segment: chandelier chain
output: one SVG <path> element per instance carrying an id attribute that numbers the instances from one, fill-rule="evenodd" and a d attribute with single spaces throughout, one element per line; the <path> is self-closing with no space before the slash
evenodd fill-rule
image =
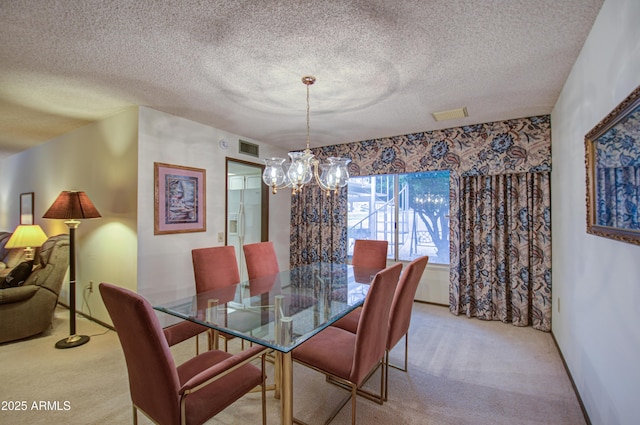
<path id="1" fill-rule="evenodd" d="M 310 151 L 310 110 L 309 83 L 305 83 L 306 87 L 306 102 L 307 106 L 306 113 L 306 128 L 307 132 L 306 149 Z"/>

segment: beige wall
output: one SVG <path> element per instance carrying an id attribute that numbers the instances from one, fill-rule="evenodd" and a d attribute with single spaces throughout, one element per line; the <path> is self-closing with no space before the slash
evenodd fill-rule
<path id="1" fill-rule="evenodd" d="M 36 224 L 40 224 L 48 235 L 69 232 L 62 220 L 47 220 L 40 218 L 62 190 L 83 190 L 88 194 L 102 215 L 101 220 L 84 220 L 77 231 L 77 309 L 103 322 L 111 323 L 96 286 L 101 282 L 108 282 L 137 291 L 151 299 L 189 295 L 195 291 L 190 253 L 192 248 L 221 245 L 217 240 L 217 233 L 225 231 L 225 160 L 227 156 L 257 163 L 262 160 L 237 153 L 237 136 L 191 121 L 143 107 L 135 107 L 100 122 L 88 125 L 29 150 L 0 160 L 0 177 L 5 184 L 0 192 L 0 229 L 12 231 L 19 223 L 19 194 L 25 192 L 35 192 L 35 210 Z M 207 169 L 207 232 L 154 235 L 154 167 L 154 161 Z M 287 269 L 289 262 L 289 214 L 278 214 L 277 211 L 290 211 L 290 195 L 284 191 L 270 198 L 270 240 L 275 241 L 280 266 Z M 253 141 L 261 146 L 261 157 L 287 154 L 283 151 Z M 227 150 L 220 149 L 218 142 L 222 137 L 230 142 Z M 67 300 L 68 290 L 65 284 L 61 300 Z M 93 294 L 86 289 L 90 281 L 94 283 Z"/>
<path id="2" fill-rule="evenodd" d="M 76 232 L 77 257 L 76 279 L 77 309 L 98 319 L 109 322 L 107 314 L 98 292 L 97 285 L 103 280 L 136 290 L 137 248 L 136 236 L 137 230 L 137 108 L 131 108 L 105 120 L 85 126 L 29 150 L 10 156 L 0 162 L 0 180 L 4 182 L 1 194 L 0 229 L 13 230 L 19 223 L 19 194 L 23 192 L 35 192 L 35 223 L 40 225 L 48 236 L 69 232 L 63 220 L 41 219 L 43 214 L 62 190 L 81 190 L 87 193 L 103 217 L 96 220 L 84 220 Z M 68 287 L 65 283 L 60 299 L 68 303 Z M 94 282 L 93 294 L 86 289 L 90 281 Z"/>
<path id="3" fill-rule="evenodd" d="M 552 151 L 553 307 L 553 332 L 593 424 L 636 424 L 640 415 L 640 366 L 640 328 L 638 324 L 638 300 L 640 293 L 640 246 L 586 234 L 584 136 L 640 84 L 640 0 L 606 0 L 601 10 L 556 104 L 552 114 Z"/>
<path id="4" fill-rule="evenodd" d="M 140 106 L 138 176 L 139 185 L 138 200 L 138 291 L 153 302 L 192 295 L 195 291 L 191 254 L 193 248 L 224 245 L 217 238 L 218 232 L 225 232 L 225 205 L 226 183 L 225 166 L 226 156 L 258 164 L 262 163 L 261 159 L 238 153 L 237 145 L 238 136 L 189 120 Z M 154 235 L 154 162 L 159 162 L 206 169 L 206 232 Z M 269 238 L 275 244 L 281 269 L 289 268 L 289 256 L 290 194 L 285 190 L 270 198 Z M 286 151 L 265 145 L 257 141 L 243 138 L 260 146 L 260 157 L 275 156 L 286 156 Z M 220 148 L 218 141 L 223 138 L 230 143 L 227 149 Z"/>

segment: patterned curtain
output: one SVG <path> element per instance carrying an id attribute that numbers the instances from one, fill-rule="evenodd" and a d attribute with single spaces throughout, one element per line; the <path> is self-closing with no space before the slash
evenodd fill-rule
<path id="1" fill-rule="evenodd" d="M 519 326 L 531 325 L 538 330 L 551 331 L 551 239 L 550 216 L 550 172 L 463 176 L 460 182 L 459 217 L 458 280 L 450 283 L 450 310 L 455 314 L 465 314 L 487 320 L 499 320 Z"/>
<path id="2" fill-rule="evenodd" d="M 450 309 L 455 315 L 463 312 L 483 318 L 511 321 L 516 324 L 533 323 L 537 329 L 550 330 L 551 303 L 549 206 L 550 202 L 549 174 L 551 170 L 551 125 L 549 116 L 545 115 L 348 143 L 312 149 L 319 159 L 335 156 L 352 158 L 349 167 L 351 176 L 361 176 L 443 170 L 450 170 Z M 340 193 L 339 205 L 328 205 L 320 193 L 311 192 L 312 187 L 304 187 L 302 196 L 292 201 L 291 266 L 320 260 L 346 261 L 346 193 Z M 527 196 L 519 180 L 546 178 L 546 183 L 528 188 L 537 198 L 524 214 L 509 212 L 509 226 L 516 226 L 512 220 L 525 219 L 527 226 L 538 226 L 534 232 L 526 233 L 522 228 L 512 235 L 498 234 L 489 236 L 485 227 L 493 225 L 482 220 L 471 225 L 460 222 L 463 214 L 477 208 L 479 217 L 502 218 L 505 210 L 499 203 L 470 206 L 464 198 L 461 176 L 465 176 L 466 184 L 472 180 L 517 180 L 519 184 L 511 183 L 507 192 L 494 186 L 489 192 L 502 190 L 505 205 L 526 205 Z M 499 294 L 523 298 L 510 302 L 502 301 L 493 309 Z M 511 237 L 509 245 L 500 247 L 494 240 Z M 530 285 L 532 293 L 528 294 L 520 285 Z M 482 279 L 476 283 L 474 272 Z M 473 252 L 466 252 L 470 242 Z M 520 196 L 511 201 L 512 194 Z M 529 300 L 532 306 L 524 307 Z M 483 262 L 477 264 L 471 258 Z M 498 285 L 491 289 L 490 283 Z"/>
<path id="3" fill-rule="evenodd" d="M 291 208 L 290 257 L 291 267 L 318 262 L 328 262 L 345 263 L 347 258 L 346 244 L 347 238 L 347 192 L 346 188 L 341 189 L 337 195 L 333 193 L 328 196 L 316 185 L 308 185 L 303 188 L 301 193 L 292 197 Z"/>

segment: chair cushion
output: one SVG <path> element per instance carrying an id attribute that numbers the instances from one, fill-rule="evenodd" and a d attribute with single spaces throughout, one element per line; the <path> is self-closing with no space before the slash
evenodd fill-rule
<path id="1" fill-rule="evenodd" d="M 164 328 L 163 331 L 169 347 L 207 331 L 209 328 L 190 321 L 184 321 Z"/>
<path id="2" fill-rule="evenodd" d="M 343 329 L 329 326 L 293 350 L 292 354 L 294 359 L 312 366 L 344 379 L 349 379 L 352 367 L 355 349 L 356 335 Z"/>
<path id="3" fill-rule="evenodd" d="M 187 424 L 201 424 L 227 407 L 254 387 L 259 386 L 262 381 L 262 371 L 250 363 L 240 367 L 232 373 L 223 377 L 192 394 L 186 396 Z M 211 350 L 197 356 L 180 365 L 177 369 L 180 382 L 182 385 L 191 378 L 201 372 L 232 357 L 231 354 L 218 350 Z"/>
<path id="4" fill-rule="evenodd" d="M 19 264 L 12 270 L 7 274 L 4 280 L 0 286 L 1 289 L 7 288 L 21 286 L 27 279 L 31 273 L 33 268 L 33 261 L 26 261 Z"/>
<path id="5" fill-rule="evenodd" d="M 331 325 L 348 331 L 354 333 L 356 333 L 362 309 L 363 308 L 359 307 L 348 314 Z"/>

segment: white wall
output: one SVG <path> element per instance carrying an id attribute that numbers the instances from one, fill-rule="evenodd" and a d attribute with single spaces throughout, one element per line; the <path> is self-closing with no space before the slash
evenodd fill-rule
<path id="1" fill-rule="evenodd" d="M 449 306 L 449 295 L 450 269 L 448 265 L 428 264 L 418 286 L 416 291 L 415 300 L 425 302 Z"/>
<path id="2" fill-rule="evenodd" d="M 593 424 L 636 424 L 640 415 L 640 327 L 638 323 L 638 301 L 640 297 L 640 246 L 586 234 L 584 136 L 590 130 L 640 84 L 640 0 L 606 0 L 552 113 L 552 155 L 553 303 L 553 332 Z"/>
<path id="3" fill-rule="evenodd" d="M 0 179 L 3 183 L 0 207 L 0 229 L 11 231 L 19 224 L 19 194 L 23 192 L 34 192 L 34 219 L 49 236 L 70 232 L 62 220 L 41 219 L 44 214 L 62 190 L 80 190 L 85 191 L 103 217 L 95 220 L 83 220 L 76 232 L 77 259 L 76 276 L 76 309 L 110 324 L 107 313 L 99 295 L 97 285 L 105 280 L 135 290 L 137 261 L 136 224 L 137 168 L 137 108 L 131 108 L 105 120 L 85 126 L 26 151 L 8 157 L 0 162 Z M 68 289 L 66 284 L 61 295 L 61 300 L 68 304 Z M 94 293 L 85 291 L 89 281 L 94 281 Z M 83 303 L 83 293 L 88 301 Z"/>
<path id="4" fill-rule="evenodd" d="M 261 164 L 261 159 L 238 153 L 237 145 L 238 136 L 199 123 L 140 106 L 139 124 L 138 199 L 138 292 L 154 302 L 192 295 L 195 291 L 191 253 L 192 248 L 223 245 L 217 238 L 218 232 L 225 232 L 225 158 L 229 157 Z M 206 232 L 154 235 L 154 162 L 159 162 L 206 169 Z M 290 194 L 284 191 L 270 198 L 269 240 L 273 241 L 277 251 L 280 267 L 286 270 L 289 266 L 289 250 Z M 287 153 L 251 139 L 242 139 L 260 145 L 260 157 L 283 156 Z M 226 150 L 220 148 L 218 142 L 222 137 L 230 143 Z"/>

